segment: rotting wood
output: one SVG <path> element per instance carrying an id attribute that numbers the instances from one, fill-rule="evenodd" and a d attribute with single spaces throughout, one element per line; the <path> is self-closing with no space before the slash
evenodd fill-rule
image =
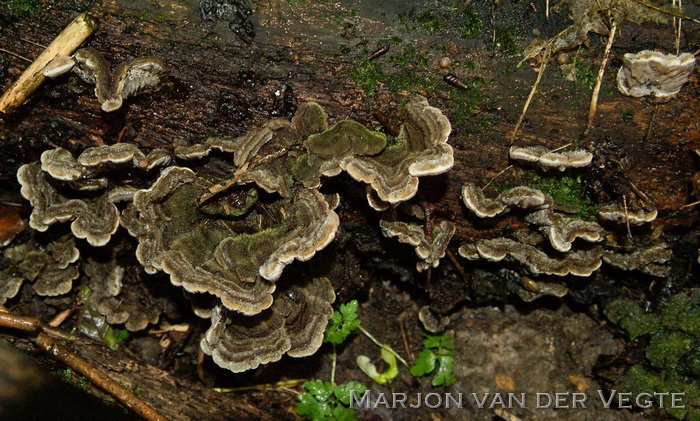
<path id="1" fill-rule="evenodd" d="M 11 113 L 19 106 L 42 84 L 45 79 L 42 71 L 47 64 L 56 57 L 70 55 L 93 33 L 97 26 L 96 20 L 91 16 L 84 13 L 75 18 L 34 61 L 21 75 L 17 80 L 3 95 L 0 99 L 0 112 L 7 114 Z"/>

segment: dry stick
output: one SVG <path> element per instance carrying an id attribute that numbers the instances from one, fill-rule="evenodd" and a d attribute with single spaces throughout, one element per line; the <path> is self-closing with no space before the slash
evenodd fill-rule
<path id="1" fill-rule="evenodd" d="M 49 354 L 84 376 L 118 400 L 135 413 L 148 421 L 168 421 L 165 417 L 161 415 L 153 408 L 124 387 L 111 379 L 107 374 L 91 365 L 84 359 L 63 347 L 45 333 L 41 332 L 42 328 L 39 320 L 31 317 L 16 316 L 8 312 L 4 306 L 0 306 L 0 326 L 32 332 L 40 332 L 34 337 L 29 339 Z"/>
<path id="2" fill-rule="evenodd" d="M 582 136 L 584 137 L 588 136 L 597 110 L 597 103 L 605 69 L 614 39 L 617 27 L 617 23 L 613 20 L 605 50 L 603 56 L 602 62 L 597 75 L 596 83 L 594 87 L 591 99 L 587 124 Z"/>
<path id="3" fill-rule="evenodd" d="M 633 0 L 636 2 L 644 6 L 652 9 L 669 15 L 678 18 L 689 20 L 696 23 L 700 24 L 700 20 L 691 17 L 683 14 L 667 10 L 664 9 L 650 3 L 640 0 Z"/>
<path id="4" fill-rule="evenodd" d="M 539 70 L 537 78 L 532 88 L 524 106 L 520 116 L 512 133 L 510 140 L 511 145 L 514 141 L 517 133 L 531 102 L 533 98 L 537 88 L 540 82 L 548 61 L 550 57 L 551 51 L 551 43 L 548 43 L 543 56 L 542 63 Z"/>
<path id="5" fill-rule="evenodd" d="M 645 136 L 644 141 L 645 144 L 648 144 L 651 139 L 653 133 L 653 129 L 657 115 L 660 105 L 661 104 L 656 104 L 652 112 Z"/>
<path id="6" fill-rule="evenodd" d="M 32 61 L 29 59 L 25 57 L 6 49 L 2 48 L 0 48 L 0 52 L 4 52 L 13 56 L 21 59 L 31 63 Z"/>
<path id="7" fill-rule="evenodd" d="M 83 42 L 86 38 L 92 34 L 96 28 L 96 20 L 88 14 L 81 14 L 68 25 L 22 74 L 19 78 L 4 94 L 0 99 L 0 112 L 7 114 L 11 113 L 14 109 L 22 104 L 41 84 L 45 78 L 42 71 L 47 64 L 56 57 L 68 55 L 72 54 Z"/>

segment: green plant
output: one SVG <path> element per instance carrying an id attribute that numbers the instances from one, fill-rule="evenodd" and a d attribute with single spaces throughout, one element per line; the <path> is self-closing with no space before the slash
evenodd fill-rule
<path id="1" fill-rule="evenodd" d="M 454 363 L 454 345 L 452 339 L 446 335 L 426 335 L 423 344 L 424 348 L 414 361 L 410 371 L 413 376 L 420 377 L 433 373 L 437 366 L 437 371 L 431 383 L 434 386 L 448 386 L 453 384 L 457 381 L 453 371 Z"/>
<path id="2" fill-rule="evenodd" d="M 526 184 L 530 187 L 540 190 L 549 195 L 557 202 L 574 206 L 580 210 L 577 216 L 583 219 L 592 219 L 597 213 L 598 207 L 589 196 L 585 189 L 581 176 L 543 176 L 533 172 L 527 174 L 529 179 Z"/>
<path id="3" fill-rule="evenodd" d="M 324 382 L 319 380 L 305 382 L 304 385 L 306 392 L 297 396 L 299 401 L 294 408 L 298 415 L 302 415 L 311 420 L 329 420 L 346 421 L 355 420 L 355 416 L 354 409 L 349 407 L 352 394 L 358 395 L 363 394 L 366 389 L 364 385 L 354 382 L 349 382 L 345 384 L 335 385 L 330 382 Z"/>
<path id="4" fill-rule="evenodd" d="M 484 27 L 483 22 L 480 16 L 474 9 L 472 6 L 468 6 L 460 13 L 460 17 L 461 23 L 458 27 L 461 37 L 467 37 L 471 36 L 476 35 L 482 32 Z"/>
<path id="5" fill-rule="evenodd" d="M 358 305 L 359 305 L 357 300 L 353 300 L 340 306 L 339 311 L 335 311 L 331 317 L 325 331 L 324 337 L 324 341 L 336 345 L 338 345 L 345 341 L 348 335 L 358 327 L 359 327 L 361 322 L 357 314 Z"/>
<path id="6" fill-rule="evenodd" d="M 381 358 L 387 363 L 388 367 L 386 371 L 379 373 L 376 367 L 367 356 L 361 355 L 356 358 L 356 361 L 361 370 L 374 381 L 379 384 L 384 384 L 389 382 L 395 378 L 398 374 L 398 366 L 396 357 L 389 347 L 385 346 L 381 346 Z"/>

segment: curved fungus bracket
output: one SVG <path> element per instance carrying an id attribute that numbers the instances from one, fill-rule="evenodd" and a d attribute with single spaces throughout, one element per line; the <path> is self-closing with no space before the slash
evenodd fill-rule
<path id="1" fill-rule="evenodd" d="M 211 313 L 212 325 L 206 333 L 200 344 L 202 351 L 211 356 L 217 365 L 235 372 L 240 372 L 256 368 L 262 364 L 277 361 L 285 354 L 295 357 L 304 357 L 312 354 L 320 347 L 327 322 L 333 312 L 332 306 L 335 296 L 332 286 L 326 278 L 317 278 L 302 284 L 295 284 L 283 287 L 275 293 L 275 300 L 270 308 L 254 316 L 246 317 L 217 305 Z"/>
<path id="2" fill-rule="evenodd" d="M 433 226 L 430 235 L 426 235 L 426 228 L 418 224 L 414 224 L 383 218 L 380 221 L 380 226 L 385 237 L 397 237 L 399 242 L 411 245 L 415 248 L 416 253 L 421 260 L 416 266 L 419 271 L 438 266 L 441 258 L 445 256 L 446 250 L 455 232 L 456 228 L 452 222 L 446 220 L 442 220 L 437 224 Z"/>
<path id="3" fill-rule="evenodd" d="M 481 189 L 472 183 L 465 183 L 463 187 L 461 196 L 465 206 L 481 218 L 491 218 L 509 211 L 514 207 L 525 209 L 535 209 L 547 206 L 547 202 L 545 194 L 538 190 L 522 186 L 511 189 L 500 194 L 494 199 L 486 198 Z"/>
<path id="4" fill-rule="evenodd" d="M 568 168 L 576 168 L 585 167 L 591 164 L 593 156 L 589 151 L 583 150 L 578 150 L 562 152 L 551 152 L 542 146 L 524 147 L 518 147 L 514 146 L 510 148 L 509 155 L 511 159 L 536 164 L 545 171 L 551 168 L 556 168 L 560 171 L 564 171 Z"/>
<path id="5" fill-rule="evenodd" d="M 619 91 L 626 95 L 636 97 L 651 96 L 660 101 L 666 101 L 671 99 L 679 93 L 682 87 L 688 80 L 694 68 L 696 60 L 694 54 L 684 53 L 680 55 L 666 54 L 660 52 L 644 50 L 638 53 L 626 53 L 623 58 L 623 65 L 617 73 L 617 84 Z"/>
<path id="6" fill-rule="evenodd" d="M 44 77 L 55 78 L 72 71 L 78 75 L 83 81 L 95 85 L 95 94 L 104 112 L 111 112 L 120 108 L 124 100 L 131 96 L 156 90 L 164 81 L 167 77 L 168 70 L 164 62 L 158 59 L 150 57 L 140 57 L 121 63 L 111 73 L 109 64 L 100 52 L 91 47 L 78 49 L 73 56 L 62 56 L 50 61 L 43 70 Z"/>
<path id="7" fill-rule="evenodd" d="M 33 208 L 29 223 L 32 228 L 42 232 L 54 223 L 72 220 L 71 230 L 77 238 L 86 239 L 92 246 L 102 246 L 106 244 L 119 226 L 119 213 L 115 205 L 107 200 L 106 195 L 99 195 L 91 197 L 72 197 L 81 195 L 60 190 L 49 181 L 46 173 L 42 171 L 40 163 L 35 162 L 21 166 L 18 171 L 17 178 L 22 187 L 20 192 L 24 198 L 30 201 Z"/>
<path id="8" fill-rule="evenodd" d="M 669 275 L 672 267 L 665 265 L 672 259 L 673 251 L 662 245 L 660 246 L 653 246 L 637 250 L 627 254 L 605 252 L 602 259 L 608 264 L 622 270 L 628 271 L 637 270 L 650 275 L 658 277 L 665 277 Z"/>
<path id="9" fill-rule="evenodd" d="M 582 277 L 588 277 L 601 266 L 602 250 L 598 247 L 587 250 L 575 251 L 564 254 L 561 258 L 553 258 L 533 246 L 522 244 L 506 238 L 498 238 L 489 240 L 480 240 L 474 245 L 464 245 L 460 247 L 459 254 L 467 259 L 474 260 L 479 258 L 494 262 L 498 262 L 508 257 L 524 266 L 534 275 L 543 274 L 561 276 L 572 275 Z"/>

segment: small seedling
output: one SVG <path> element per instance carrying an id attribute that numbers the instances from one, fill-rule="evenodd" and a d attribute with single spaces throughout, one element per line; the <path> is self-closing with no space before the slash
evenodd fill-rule
<path id="1" fill-rule="evenodd" d="M 359 355 L 356 359 L 356 361 L 361 370 L 378 384 L 385 384 L 394 379 L 398 374 L 398 366 L 395 354 L 386 346 L 381 346 L 381 357 L 386 362 L 389 367 L 386 371 L 379 373 L 376 367 L 367 356 Z"/>
<path id="2" fill-rule="evenodd" d="M 454 345 L 452 340 L 449 336 L 443 335 L 427 335 L 423 343 L 424 349 L 414 361 L 410 371 L 413 376 L 418 377 L 424 376 L 433 373 L 437 365 L 437 371 L 432 381 L 432 386 L 450 386 L 456 382 L 456 378 L 453 371 L 454 361 Z"/>

